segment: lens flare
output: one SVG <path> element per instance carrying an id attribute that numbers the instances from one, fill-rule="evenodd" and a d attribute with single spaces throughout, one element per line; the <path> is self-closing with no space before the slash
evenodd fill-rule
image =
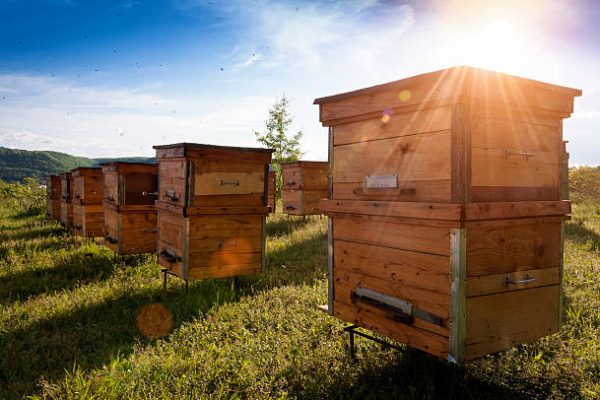
<path id="1" fill-rule="evenodd" d="M 399 100 L 402 102 L 406 102 L 410 100 L 411 96 L 411 91 L 407 89 L 405 89 L 401 91 L 400 92 L 398 95 Z"/>
<path id="2" fill-rule="evenodd" d="M 155 339 L 166 336 L 171 330 L 173 322 L 173 316 L 164 306 L 158 303 L 143 306 L 138 315 L 136 325 L 143 335 L 150 339 Z"/>

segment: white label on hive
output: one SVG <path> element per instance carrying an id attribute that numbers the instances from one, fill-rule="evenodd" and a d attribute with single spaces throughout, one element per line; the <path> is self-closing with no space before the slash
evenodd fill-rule
<path id="1" fill-rule="evenodd" d="M 398 182 L 397 175 L 370 175 L 365 177 L 363 183 L 365 188 L 369 189 L 370 188 L 398 188 Z"/>
<path id="2" fill-rule="evenodd" d="M 195 176 L 195 195 L 218 195 L 239 194 L 264 193 L 264 173 L 256 172 L 249 173 L 239 172 L 215 172 L 213 173 L 200 173 Z"/>

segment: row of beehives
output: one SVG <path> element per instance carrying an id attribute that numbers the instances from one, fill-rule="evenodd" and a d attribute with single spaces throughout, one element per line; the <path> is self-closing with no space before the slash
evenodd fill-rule
<path id="1" fill-rule="evenodd" d="M 463 66 L 426 74 L 370 88 L 315 100 L 320 108 L 320 121 L 329 128 L 329 173 L 327 198 L 321 201 L 320 211 L 329 216 L 328 255 L 329 313 L 435 355 L 462 363 L 557 331 L 560 326 L 563 224 L 570 211 L 570 202 L 563 200 L 566 181 L 562 121 L 573 112 L 573 100 L 581 91 Z M 233 263 L 232 274 L 259 270 L 264 255 L 264 206 L 258 197 L 245 196 L 235 203 L 228 190 L 260 184 L 250 170 L 245 185 L 235 186 L 236 179 L 215 160 L 204 159 L 204 148 L 158 147 L 160 176 L 157 202 L 160 264 L 188 279 L 205 276 L 200 267 L 208 264 L 214 269 Z M 244 169 L 259 157 L 263 166 L 268 163 L 266 154 L 248 150 L 245 156 L 232 158 Z M 202 153 L 195 163 L 188 162 L 198 152 Z M 239 229 L 236 237 L 227 234 L 235 227 Z"/>
<path id="2" fill-rule="evenodd" d="M 275 171 L 269 172 L 271 150 L 186 144 L 156 147 L 158 164 L 149 164 L 117 162 L 104 164 L 101 168 L 78 168 L 68 173 L 48 177 L 48 214 L 72 229 L 75 234 L 90 237 L 103 236 L 107 245 L 119 254 L 133 254 L 158 251 L 160 264 L 184 279 L 231 276 L 260 271 L 264 256 L 264 216 L 275 208 Z M 306 215 L 319 213 L 319 200 L 327 194 L 327 163 L 299 161 L 282 165 L 283 211 L 292 215 Z"/>

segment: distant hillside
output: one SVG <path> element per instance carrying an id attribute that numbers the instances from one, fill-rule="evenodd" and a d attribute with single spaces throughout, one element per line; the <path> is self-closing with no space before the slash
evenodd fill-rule
<path id="1" fill-rule="evenodd" d="M 55 174 L 67 171 L 79 167 L 83 167 L 98 166 L 102 163 L 115 161 L 146 162 L 150 163 L 155 162 L 154 158 L 135 157 L 117 158 L 100 158 L 94 159 L 83 157 L 78 157 L 63 153 L 50 151 L 29 151 L 25 150 L 11 149 L 0 147 L 0 179 L 9 182 L 19 181 L 27 177 L 31 177 L 42 180 L 47 174 Z"/>

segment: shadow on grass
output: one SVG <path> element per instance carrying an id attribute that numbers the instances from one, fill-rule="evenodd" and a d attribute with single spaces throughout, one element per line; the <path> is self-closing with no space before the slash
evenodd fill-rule
<path id="1" fill-rule="evenodd" d="M 227 286 L 217 282 L 204 282 L 191 286 L 188 294 L 181 290 L 164 292 L 160 289 L 150 289 L 134 291 L 127 291 L 98 304 L 82 307 L 63 315 L 56 315 L 13 329 L 0 333 L 0 398 L 17 398 L 35 392 L 37 383 L 42 379 L 53 380 L 64 378 L 65 372 L 71 370 L 75 363 L 85 371 L 107 364 L 116 357 L 127 357 L 133 350 L 134 345 L 152 342 L 143 336 L 136 326 L 138 315 L 144 306 L 156 303 L 160 303 L 168 309 L 173 319 L 172 329 L 176 328 L 184 322 L 192 319 L 216 305 L 230 301 L 234 298 L 233 293 Z"/>
<path id="2" fill-rule="evenodd" d="M 15 233 L 6 232 L 0 233 L 0 245 L 6 242 L 11 241 L 29 240 L 33 239 L 46 237 L 52 235 L 62 235 L 68 232 L 61 226 L 57 224 L 47 225 L 38 225 L 36 224 L 31 226 L 19 227 L 18 229 L 14 229 Z M 5 231 L 4 227 L 1 231 Z"/>
<path id="3" fill-rule="evenodd" d="M 473 375 L 466 367 L 453 365 L 417 350 L 408 348 L 402 351 L 392 350 L 382 351 L 386 361 L 374 363 L 360 357 L 360 348 L 364 341 L 358 338 L 359 360 L 356 365 L 348 358 L 347 369 L 333 379 L 334 383 L 327 386 L 318 385 L 314 387 L 299 383 L 292 392 L 296 391 L 302 399 L 326 398 L 339 399 L 482 399 L 497 400 L 501 399 L 512 400 L 546 399 L 551 395 L 551 389 L 556 387 L 556 382 L 552 380 L 544 382 L 518 379 L 500 384 L 483 380 Z M 579 398 L 579 392 L 568 393 L 568 398 Z M 371 344 L 366 351 L 378 351 Z M 296 370 L 289 373 L 296 376 L 303 373 Z M 323 382 L 320 378 L 315 382 Z M 328 371 L 318 371 L 322 374 Z M 356 373 L 352 369 L 361 371 Z"/>
<path id="4" fill-rule="evenodd" d="M 566 238 L 575 242 L 579 244 L 584 244 L 591 243 L 591 249 L 596 251 L 600 251 L 600 235 L 596 232 L 588 228 L 580 221 L 575 221 L 571 222 L 567 222 L 565 226 L 565 230 Z"/>
<path id="5" fill-rule="evenodd" d="M 250 295 L 258 291 L 263 291 L 282 286 L 293 284 L 310 284 L 317 280 L 324 278 L 327 270 L 327 243 L 326 234 L 319 234 L 300 241 L 296 241 L 291 244 L 267 253 L 264 271 L 260 275 L 239 276 L 241 294 Z"/>
<path id="6" fill-rule="evenodd" d="M 278 218 L 274 220 L 268 220 L 266 231 L 267 236 L 271 236 L 276 237 L 283 236 L 291 233 L 292 231 L 303 227 L 309 223 L 313 217 L 305 217 L 307 218 L 299 217 L 278 215 Z"/>

